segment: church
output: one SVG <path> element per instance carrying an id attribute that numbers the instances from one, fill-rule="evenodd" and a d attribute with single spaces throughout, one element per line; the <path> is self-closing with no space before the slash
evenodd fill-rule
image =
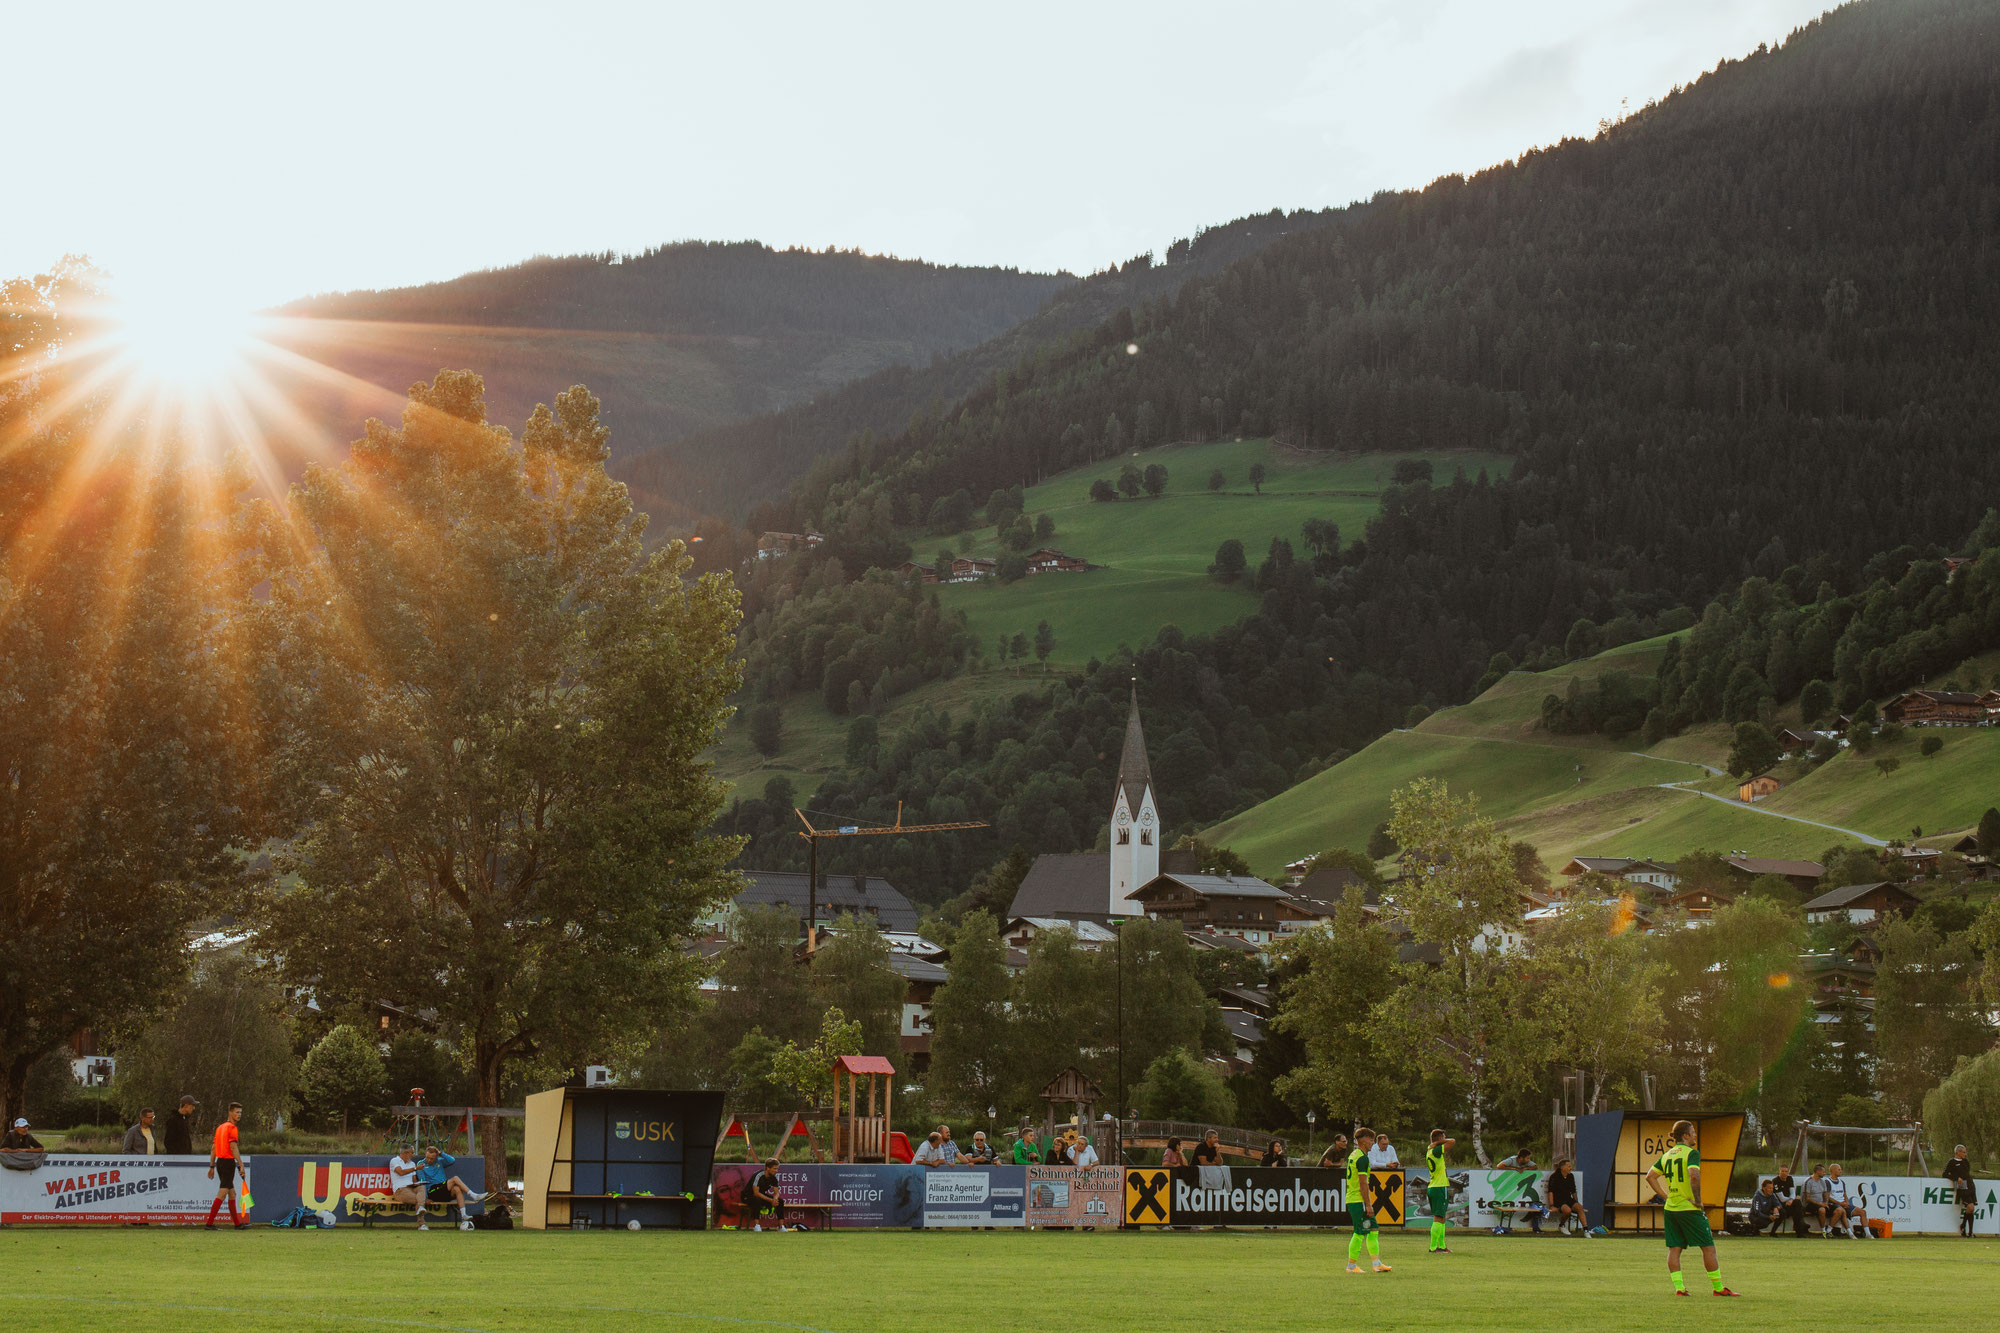
<path id="1" fill-rule="evenodd" d="M 1115 918 L 1144 916 L 1144 906 L 1132 896 L 1161 873 L 1161 826 L 1154 795 L 1135 686 L 1109 821 L 1109 851 L 1041 855 L 1025 876 L 1010 908 L 1009 917 L 1107 924 Z"/>

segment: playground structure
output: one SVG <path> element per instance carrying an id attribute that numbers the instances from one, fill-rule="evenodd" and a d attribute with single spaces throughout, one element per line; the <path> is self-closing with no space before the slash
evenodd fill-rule
<path id="1" fill-rule="evenodd" d="M 1932 1175 L 1921 1140 L 1921 1122 L 1912 1122 L 1906 1126 L 1882 1127 L 1856 1127 L 1821 1124 L 1802 1120 L 1796 1122 L 1797 1136 L 1790 1164 L 1795 1175 L 1802 1177 L 1808 1173 L 1810 1157 L 1810 1136 L 1838 1134 L 1842 1136 L 1861 1135 L 1871 1139 L 1904 1140 L 1906 1157 L 1904 1175 L 1927 1178 Z M 1848 1156 L 1844 1146 L 1839 1156 Z"/>
<path id="2" fill-rule="evenodd" d="M 846 1163 L 887 1163 L 890 1159 L 890 1121 L 895 1067 L 883 1056 L 845 1055 L 837 1057 L 832 1067 L 833 1092 L 831 1113 L 834 1161 Z M 865 1079 L 866 1111 L 862 1111 L 862 1083 Z M 843 1077 L 846 1085 L 845 1112 L 843 1117 Z"/>
<path id="3" fill-rule="evenodd" d="M 409 1090 L 410 1100 L 405 1106 L 391 1108 L 391 1119 L 383 1140 L 382 1151 L 386 1157 L 407 1142 L 419 1156 L 429 1147 L 437 1147 L 441 1153 L 456 1156 L 478 1156 L 476 1119 L 483 1116 L 520 1119 L 526 1115 L 526 1110 L 516 1107 L 437 1106 L 427 1103 L 425 1089 L 418 1087 Z"/>

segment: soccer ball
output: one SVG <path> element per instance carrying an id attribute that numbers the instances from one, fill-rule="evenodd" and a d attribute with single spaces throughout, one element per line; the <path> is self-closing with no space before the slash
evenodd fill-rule
<path id="1" fill-rule="evenodd" d="M 325 1228 L 330 1228 L 336 1226 L 337 1220 L 333 1213 L 322 1209 L 316 1215 L 319 1226 Z"/>
<path id="2" fill-rule="evenodd" d="M 632 1220 L 627 1223 L 627 1229 L 631 1231 L 639 1231 L 642 1229 L 641 1224 L 638 1220 Z"/>

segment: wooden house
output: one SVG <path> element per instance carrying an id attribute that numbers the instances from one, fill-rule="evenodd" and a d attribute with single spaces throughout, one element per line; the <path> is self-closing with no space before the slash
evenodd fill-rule
<path id="1" fill-rule="evenodd" d="M 1893 915 L 1908 917 L 1920 903 L 1917 898 L 1893 882 L 1880 882 L 1844 886 L 1831 890 L 1809 901 L 1804 908 L 1808 920 L 1814 922 L 1843 920 L 1857 924 L 1873 924 Z"/>
<path id="2" fill-rule="evenodd" d="M 1029 553 L 1026 558 L 1028 573 L 1033 574 L 1056 572 L 1082 572 L 1088 568 L 1087 561 L 1052 548 L 1043 547 Z"/>
<path id="3" fill-rule="evenodd" d="M 1742 885 L 1763 875 L 1776 875 L 1787 879 L 1795 889 L 1803 893 L 1812 893 L 1818 890 L 1818 881 L 1825 873 L 1825 867 L 1817 862 L 1756 857 L 1737 852 L 1725 860 Z"/>
<path id="4" fill-rule="evenodd" d="M 949 582 L 967 582 L 990 577 L 996 572 L 997 563 L 994 559 L 979 557 L 956 557 L 953 562 Z"/>
<path id="5" fill-rule="evenodd" d="M 1763 774 L 1749 779 L 1741 784 L 1738 789 L 1738 800 L 1747 803 L 1761 799 L 1777 792 L 1781 785 L 1778 779 L 1768 774 Z"/>
<path id="6" fill-rule="evenodd" d="M 1317 914 L 1291 901 L 1291 894 L 1255 877 L 1164 872 L 1134 891 L 1131 896 L 1154 919 L 1178 921 L 1186 929 L 1208 929 L 1237 935 L 1261 947 L 1279 938 L 1287 922 L 1318 920 Z"/>
<path id="7" fill-rule="evenodd" d="M 919 578 L 926 584 L 935 584 L 940 580 L 935 565 L 910 561 L 906 561 L 898 567 L 898 575 L 906 581 Z"/>
<path id="8" fill-rule="evenodd" d="M 1908 726 L 1970 726 L 1983 724 L 1988 718 L 1981 695 L 1960 691 L 1915 690 L 1887 702 L 1880 711 L 1885 722 Z"/>
<path id="9" fill-rule="evenodd" d="M 1664 893 L 1670 892 L 1678 886 L 1679 879 L 1676 867 L 1671 863 L 1639 858 L 1617 857 L 1580 857 L 1572 858 L 1559 872 L 1573 884 L 1585 874 L 1594 873 Z"/>
<path id="10" fill-rule="evenodd" d="M 818 532 L 797 533 L 766 531 L 759 536 L 757 547 L 757 558 L 761 560 L 779 558 L 819 546 L 826 538 Z"/>

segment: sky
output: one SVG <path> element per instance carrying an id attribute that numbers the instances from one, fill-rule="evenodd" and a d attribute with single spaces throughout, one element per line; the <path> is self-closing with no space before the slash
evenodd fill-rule
<path id="1" fill-rule="evenodd" d="M 11 189 L 0 216 L 0 276 L 33 273 L 67 253 L 85 254 L 133 286 L 200 286 L 210 298 L 247 309 L 315 292 L 412 284 L 545 254 L 626 251 L 697 237 L 853 249 L 940 261 L 1086 273 L 1244 214 L 1335 205 L 1483 167 L 1596 126 L 1813 19 L 1831 0 L 1386 0 L 970 4 L 562 3 L 126 4 L 20 5 L 8 13 Z"/>

